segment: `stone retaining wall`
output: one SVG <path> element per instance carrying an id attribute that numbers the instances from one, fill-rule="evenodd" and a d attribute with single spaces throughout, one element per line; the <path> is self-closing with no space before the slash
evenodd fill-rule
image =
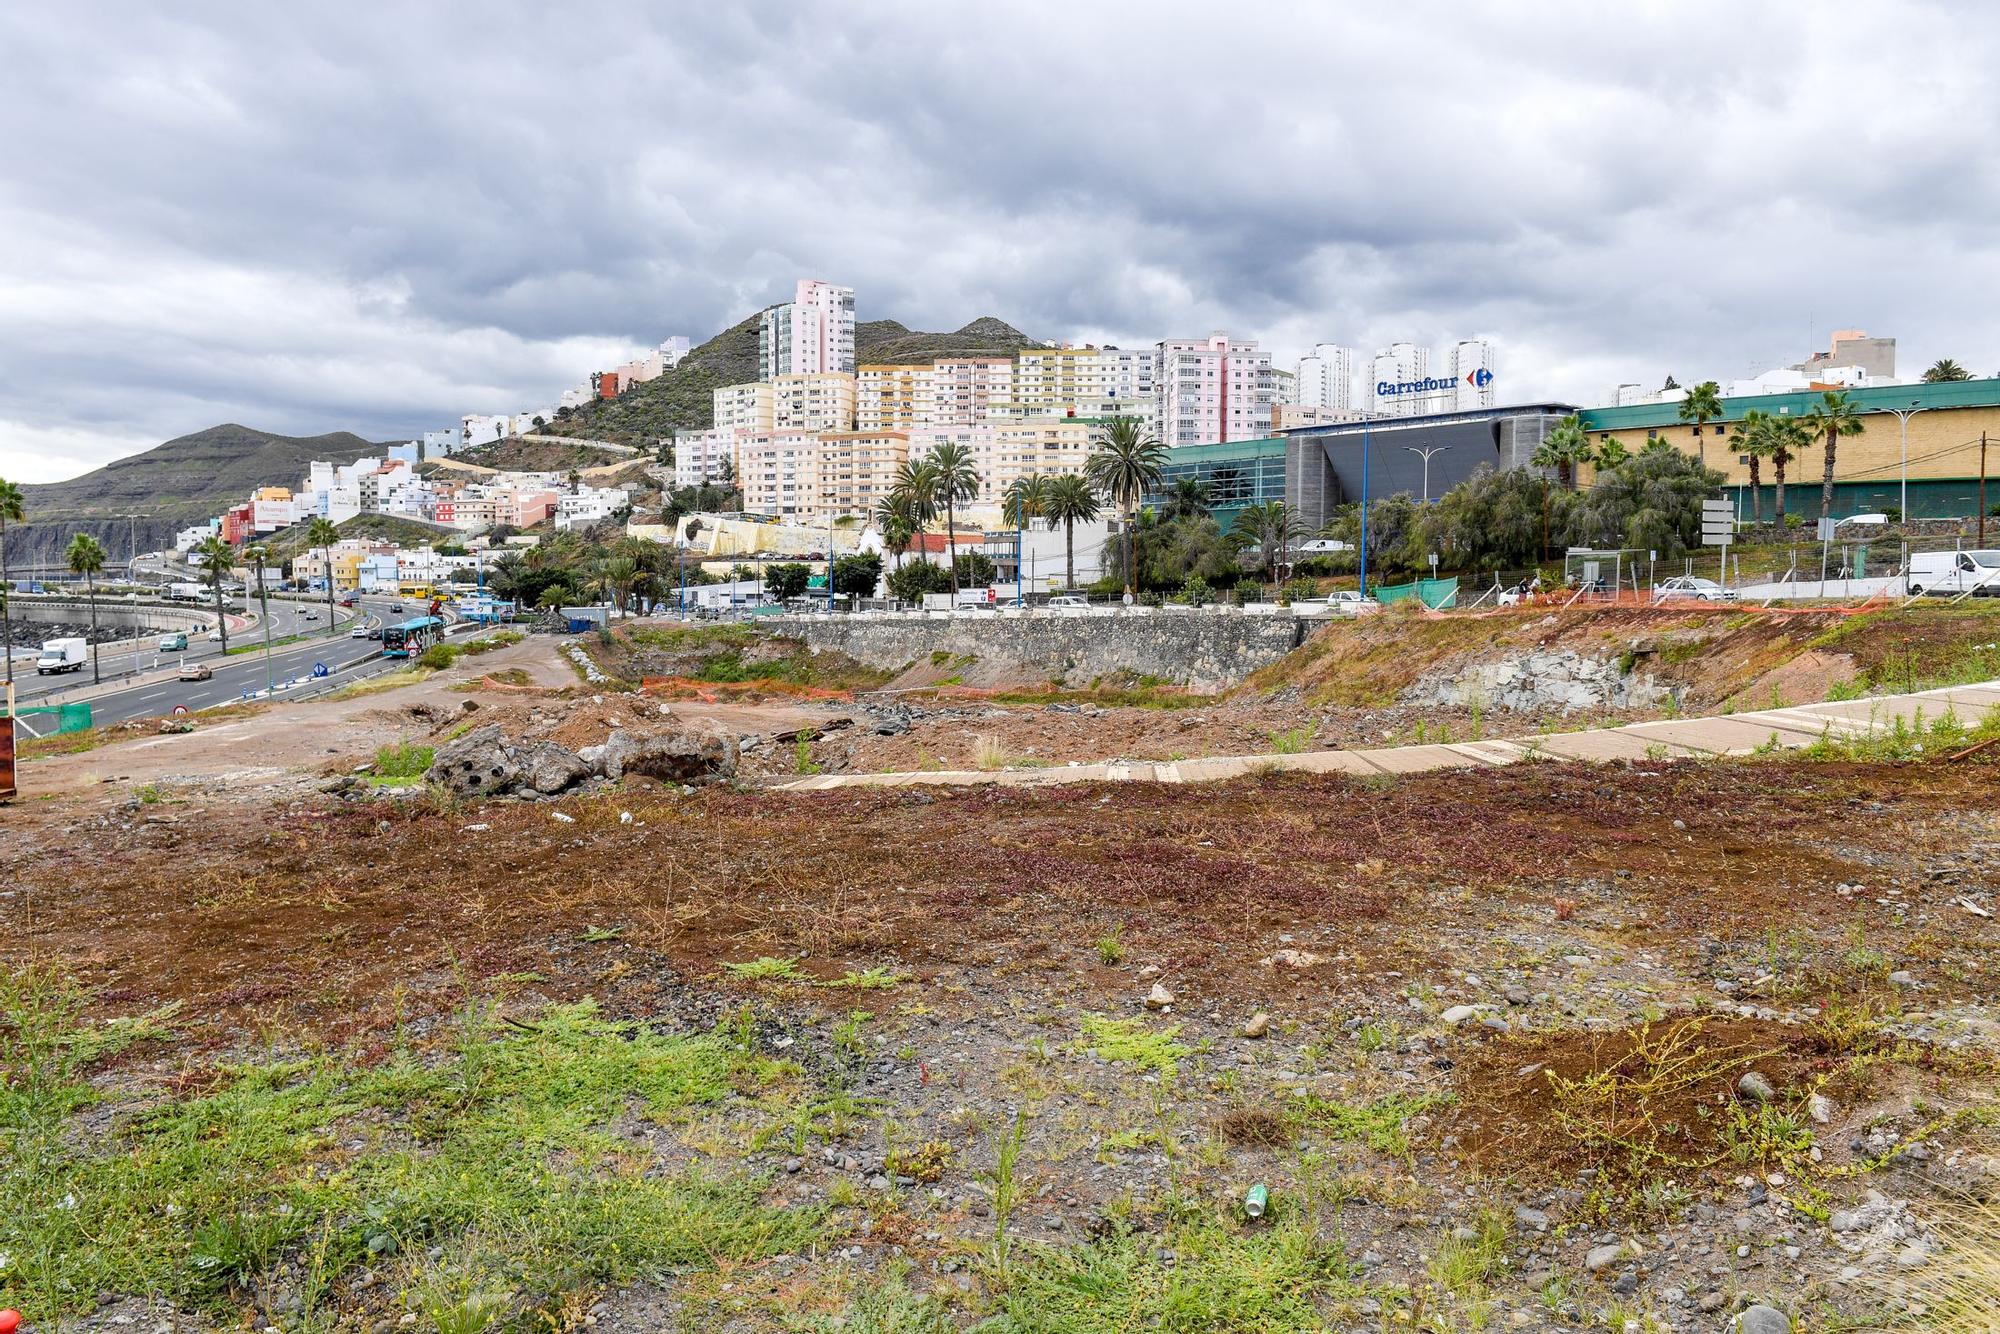
<path id="1" fill-rule="evenodd" d="M 1152 677 L 1195 690 L 1216 691 L 1238 683 L 1251 672 L 1289 654 L 1317 624 L 1288 616 L 1247 616 L 1205 613 L 1062 617 L 989 614 L 901 618 L 875 621 L 850 618 L 787 621 L 773 632 L 802 641 L 815 651 L 832 649 L 875 669 L 896 670 L 939 653 L 977 659 L 982 665 L 1017 668 L 1024 677 L 1086 687 L 1093 679 L 1123 673 Z"/>

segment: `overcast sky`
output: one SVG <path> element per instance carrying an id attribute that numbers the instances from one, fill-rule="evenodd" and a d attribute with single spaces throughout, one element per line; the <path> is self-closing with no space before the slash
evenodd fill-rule
<path id="1" fill-rule="evenodd" d="M 0 103 L 0 477 L 49 481 L 223 420 L 299 435 L 343 428 L 386 439 L 453 424 L 463 412 L 522 410 L 672 332 L 701 340 L 815 275 L 855 286 L 860 316 L 939 330 L 991 313 L 1038 337 L 1140 343 L 1220 329 L 1263 340 L 1286 368 L 1310 342 L 1496 340 L 1502 402 L 1549 398 L 1596 404 L 1614 382 L 1739 376 L 1800 359 L 1838 326 L 1897 336 L 1905 374 L 1948 354 L 1982 375 L 2000 371 L 2000 191 L 1991 139 L 2000 111 L 2000 17 L 1987 5 L 1137 3 L 797 4 L 114 4 L 16 0 L 0 8 L 9 90 Z"/>

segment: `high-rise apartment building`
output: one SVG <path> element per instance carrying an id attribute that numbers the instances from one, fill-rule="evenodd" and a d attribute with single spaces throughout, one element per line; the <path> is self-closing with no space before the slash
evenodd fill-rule
<path id="1" fill-rule="evenodd" d="M 1426 396 L 1413 392 L 1398 394 L 1386 388 L 1421 381 L 1429 375 L 1430 349 L 1406 342 L 1398 342 L 1377 351 L 1372 361 L 1368 390 L 1363 407 L 1376 415 L 1400 417 L 1421 415 L 1441 410 L 1439 405 L 1449 396 L 1449 392 Z"/>
<path id="2" fill-rule="evenodd" d="M 1103 418 L 1122 415 L 1138 416 L 1150 426 L 1155 410 L 1151 352 L 1130 353 L 1115 348 L 1077 347 L 1023 349 L 1016 358 L 1011 394 L 1006 400 L 989 400 L 987 415 L 992 419 L 1022 421 L 1045 418 Z"/>
<path id="3" fill-rule="evenodd" d="M 931 365 L 863 365 L 857 369 L 855 413 L 857 431 L 890 431 L 907 433 L 928 424 L 932 409 L 933 371 Z"/>
<path id="4" fill-rule="evenodd" d="M 759 379 L 768 380 L 784 375 L 855 371 L 854 335 L 855 319 L 854 290 L 815 280 L 799 280 L 793 302 L 779 304 L 762 311 L 759 328 Z"/>
<path id="5" fill-rule="evenodd" d="M 771 381 L 772 407 L 771 430 L 778 432 L 793 430 L 845 432 L 854 429 L 856 383 L 854 375 L 837 373 L 805 373 L 777 376 Z"/>
<path id="6" fill-rule="evenodd" d="M 1298 406 L 1341 413 L 1351 411 L 1353 404 L 1353 381 L 1356 358 L 1354 350 L 1348 347 L 1327 343 L 1315 345 L 1307 355 L 1301 358 L 1295 372 L 1293 403 Z"/>
<path id="7" fill-rule="evenodd" d="M 1451 410 L 1468 411 L 1494 407 L 1496 394 L 1493 387 L 1494 347 L 1488 340 L 1474 339 L 1457 341 L 1450 350 L 1450 371 L 1454 384 L 1449 403 L 1441 399 L 1435 411 Z"/>
<path id="8" fill-rule="evenodd" d="M 1009 487 L 1017 480 L 1037 475 L 1050 476 L 1081 472 L 1094 444 L 1095 424 L 1080 418 L 997 419 L 974 423 L 935 425 L 912 435 L 910 457 L 921 459 L 943 444 L 951 442 L 966 450 L 980 483 L 970 506 L 1000 506 Z"/>
<path id="9" fill-rule="evenodd" d="M 821 432 L 818 437 L 818 480 L 815 504 L 821 516 L 870 515 L 893 488 L 898 471 L 910 456 L 910 437 L 900 431 L 856 431 L 850 432 Z"/>
<path id="10" fill-rule="evenodd" d="M 1007 356 L 976 356 L 937 359 L 932 365 L 932 409 L 930 421 L 933 426 L 973 425 L 987 420 L 989 404 L 1009 401 L 1013 393 L 1014 359 Z"/>
<path id="11" fill-rule="evenodd" d="M 1206 339 L 1164 340 L 1155 346 L 1156 433 L 1161 442 L 1171 447 L 1262 437 L 1268 432 L 1274 400 L 1273 379 L 1269 353 L 1259 351 L 1255 342 L 1234 341 L 1219 331 Z"/>
<path id="12" fill-rule="evenodd" d="M 737 432 L 770 432 L 773 428 L 774 399 L 773 384 L 766 382 L 752 382 L 720 387 L 712 391 L 713 429 Z"/>
<path id="13" fill-rule="evenodd" d="M 737 483 L 742 492 L 744 508 L 749 512 L 792 518 L 818 513 L 820 445 L 816 431 L 768 431 L 737 436 Z"/>
<path id="14" fill-rule="evenodd" d="M 735 430 L 712 429 L 704 432 L 688 432 L 677 434 L 674 443 L 675 484 L 680 487 L 697 486 L 720 479 L 732 472 L 735 466 Z"/>

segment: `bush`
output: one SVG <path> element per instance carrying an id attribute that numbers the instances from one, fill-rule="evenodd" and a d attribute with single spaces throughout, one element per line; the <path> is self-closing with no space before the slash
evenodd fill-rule
<path id="1" fill-rule="evenodd" d="M 771 599 L 782 602 L 805 594 L 811 573 L 803 563 L 782 563 L 766 567 L 764 583 L 766 595 Z"/>
<path id="2" fill-rule="evenodd" d="M 994 583 L 997 573 L 997 568 L 992 560 L 983 554 L 976 552 L 958 554 L 954 562 L 960 587 L 983 587 Z"/>
<path id="3" fill-rule="evenodd" d="M 416 660 L 418 666 L 434 670 L 440 670 L 450 667 L 461 654 L 463 650 L 458 646 L 440 642 L 427 648 Z"/>
<path id="4" fill-rule="evenodd" d="M 891 594 L 905 602 L 919 603 L 925 594 L 948 592 L 951 586 L 950 574 L 941 566 L 928 560 L 908 560 L 890 575 L 888 582 Z"/>

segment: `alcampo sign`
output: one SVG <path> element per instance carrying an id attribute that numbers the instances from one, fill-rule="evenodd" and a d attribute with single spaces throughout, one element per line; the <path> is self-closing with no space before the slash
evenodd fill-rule
<path id="1" fill-rule="evenodd" d="M 1405 381 L 1378 381 L 1374 387 L 1377 398 L 1426 396 L 1450 391 L 1456 388 L 1458 380 L 1427 377 L 1419 380 Z M 1476 389 L 1484 389 L 1494 381 L 1494 374 L 1490 369 L 1478 368 L 1462 377 L 1464 382 Z"/>

